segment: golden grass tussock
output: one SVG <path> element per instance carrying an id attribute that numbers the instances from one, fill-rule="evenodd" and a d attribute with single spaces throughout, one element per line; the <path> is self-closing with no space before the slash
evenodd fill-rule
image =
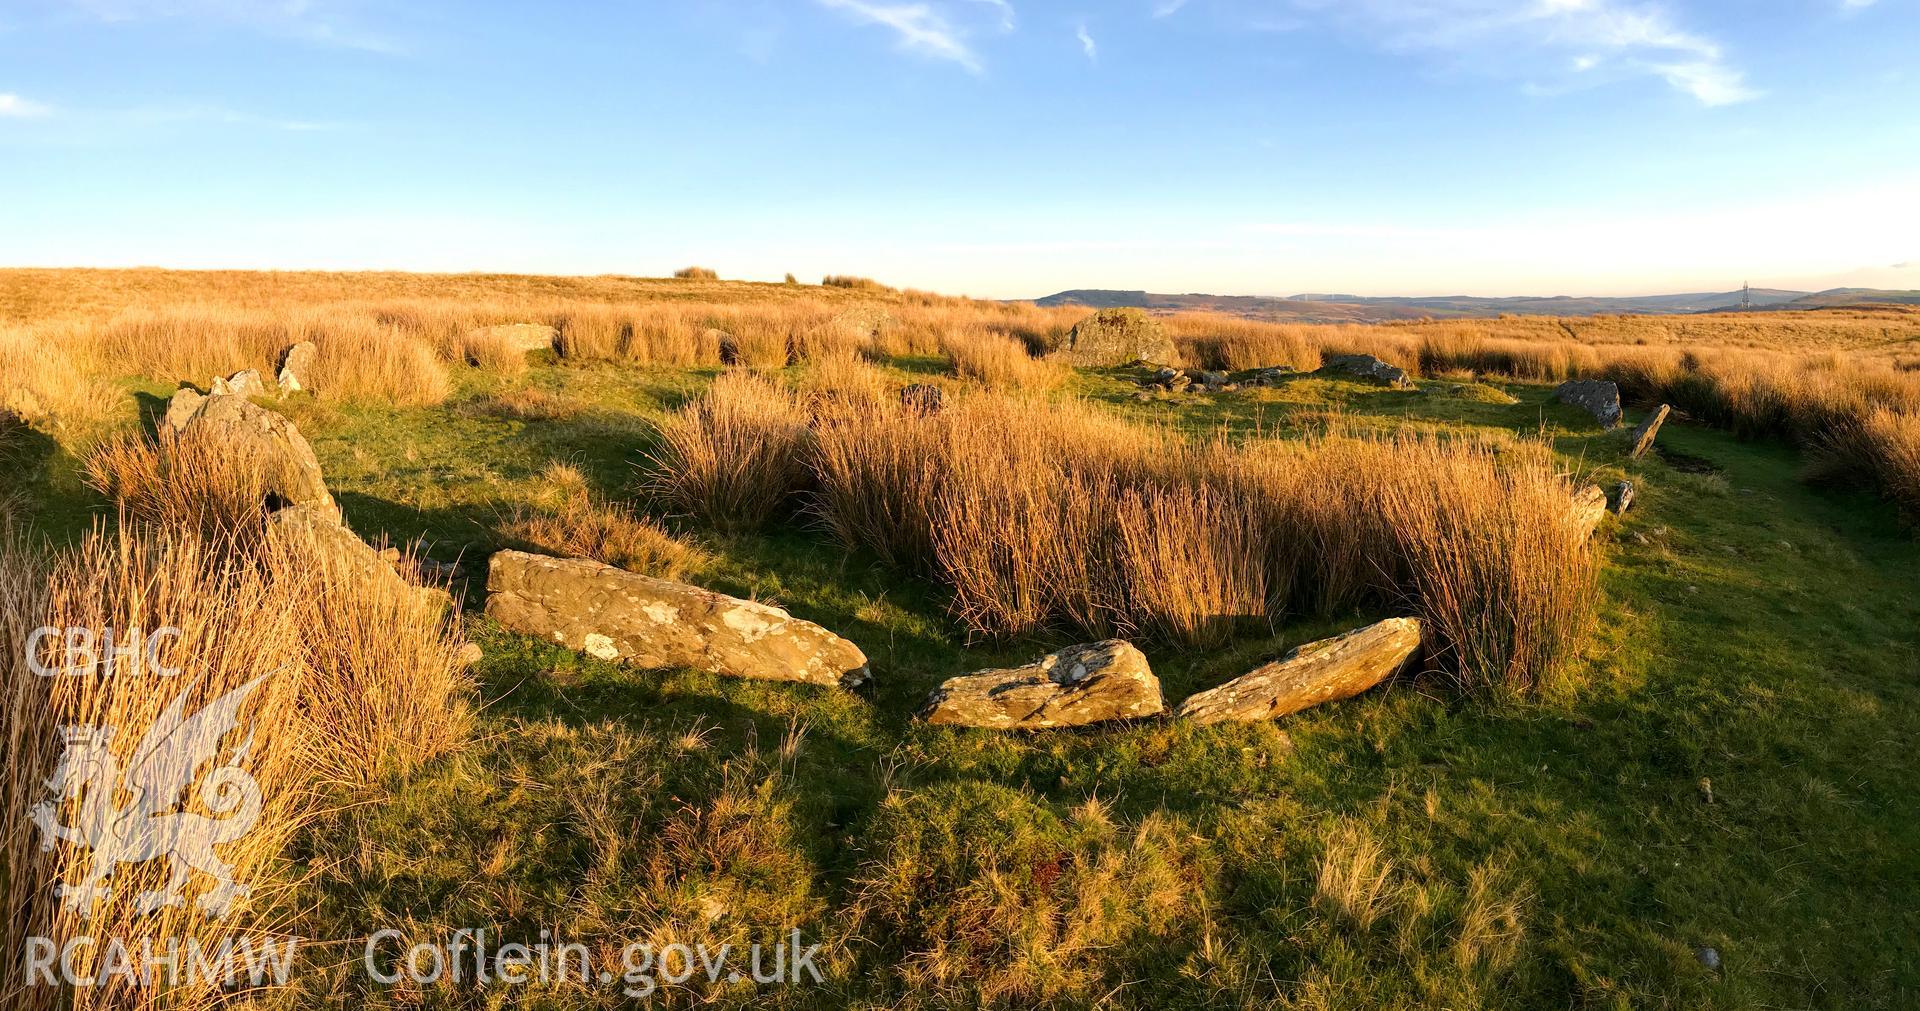
<path id="1" fill-rule="evenodd" d="M 476 328 L 462 334 L 459 338 L 457 358 L 474 367 L 509 378 L 516 378 L 525 374 L 529 367 L 527 355 L 507 334 L 497 332 L 489 328 Z"/>
<path id="2" fill-rule="evenodd" d="M 941 350 L 951 363 L 955 375 L 996 389 L 1042 391 L 1057 387 L 1065 381 L 1067 369 L 1057 363 L 1035 358 L 1024 344 L 1010 337 L 978 327 L 949 334 L 941 340 Z"/>
<path id="3" fill-rule="evenodd" d="M 16 415 L 23 423 L 43 429 L 58 440 L 78 445 L 88 443 L 108 431 L 129 400 L 123 392 L 97 375 L 100 367 L 89 344 L 82 341 L 59 342 L 54 335 L 41 328 L 0 326 L 0 410 Z"/>
<path id="4" fill-rule="evenodd" d="M 102 443 L 85 460 L 86 481 L 138 522 L 246 541 L 256 540 L 261 528 L 263 506 L 276 484 L 270 461 L 257 454 L 235 453 L 229 443 L 196 427 L 180 433 L 164 425 L 151 436 L 135 433 L 122 434 Z"/>
<path id="5" fill-rule="evenodd" d="M 189 875 L 172 880 L 168 861 L 102 862 L 122 846 L 110 836 L 76 834 L 43 851 L 36 823 L 16 819 L 0 829 L 0 875 L 9 921 L 0 935 L 10 1006 L 28 1008 L 197 1008 L 227 999 L 204 979 L 142 990 L 112 975 L 100 987 L 22 987 L 26 938 L 116 937 L 130 946 L 199 943 L 212 952 L 226 937 L 272 938 L 282 928 L 268 913 L 288 879 L 286 846 L 338 783 L 365 783 L 382 774 L 399 773 L 456 743 L 465 727 L 456 697 L 465 687 L 448 619 L 398 611 L 401 603 L 296 546 L 257 552 L 189 531 L 125 526 L 95 530 L 72 548 L 47 556 L 12 541 L 0 546 L 0 643 L 6 695 L 0 702 L 0 788 L 6 803 L 49 824 L 109 824 L 119 793 L 119 773 L 154 769 L 137 751 L 146 733 L 225 699 L 234 705 L 236 728 L 203 739 L 213 753 L 196 756 L 189 769 L 206 769 L 190 783 L 162 776 L 154 787 L 179 793 L 185 812 L 167 815 L 174 798 L 161 794 L 158 817 L 209 818 L 216 837 L 245 826 L 219 849 L 235 887 Z M 138 639 L 148 649 L 111 654 L 108 633 L 122 646 Z M 96 945 L 81 972 L 96 970 L 107 949 Z M 79 738 L 62 730 L 74 727 L 110 728 Z M 42 677 L 34 665 L 69 673 Z M 64 630 L 51 638 L 35 633 L 41 627 Z M 213 919 L 204 910 L 228 910 L 226 919 Z"/>
<path id="6" fill-rule="evenodd" d="M 443 402 L 452 390 L 446 369 L 428 342 L 367 318 L 343 317 L 311 322 L 300 336 L 315 343 L 318 352 L 311 385 L 321 399 L 333 402 L 372 402 L 421 407 Z"/>
<path id="7" fill-rule="evenodd" d="M 515 509 L 504 532 L 545 553 L 568 557 L 586 557 L 637 573 L 676 580 L 704 560 L 700 551 L 626 505 L 601 499 L 591 488 L 584 474 L 574 465 L 555 462 L 541 474 L 545 492 L 536 504 Z"/>
<path id="8" fill-rule="evenodd" d="M 710 268 L 698 266 L 690 266 L 675 270 L 673 278 L 684 280 L 717 281 L 719 277 L 718 272 Z"/>
<path id="9" fill-rule="evenodd" d="M 974 635 L 1008 637 L 1062 624 L 1095 635 L 1142 633 L 1194 644 L 1214 643 L 1244 626 L 1301 612 L 1404 607 L 1428 621 L 1434 658 L 1466 688 L 1535 689 L 1566 668 L 1593 606 L 1594 552 L 1571 518 L 1571 480 L 1556 470 L 1546 449 L 1527 442 L 1338 435 L 1235 446 L 1127 424 L 1094 408 L 981 393 L 953 397 L 939 414 L 919 416 L 892 399 L 841 401 L 808 426 L 793 398 L 764 381 L 741 376 L 675 419 L 700 451 L 677 450 L 656 459 L 656 484 L 697 488 L 680 502 L 719 501 L 715 514 L 762 523 L 778 503 L 801 497 L 838 538 L 945 584 L 956 616 Z M 719 479 L 713 460 L 729 458 L 709 431 L 736 429 L 792 433 L 759 441 L 778 445 L 780 459 L 805 458 L 809 471 L 760 466 L 748 491 L 733 490 L 746 474 Z M 755 418 L 719 426 L 710 418 Z"/>
<path id="10" fill-rule="evenodd" d="M 849 289 L 873 292 L 880 292 L 893 290 L 871 278 L 853 275 L 828 275 L 822 278 L 822 287 Z"/>
<path id="11" fill-rule="evenodd" d="M 807 454 L 809 416 L 798 395 L 786 386 L 746 371 L 731 371 L 718 378 L 708 393 L 666 419 L 661 425 L 659 446 L 652 454 L 653 476 L 648 489 L 666 506 L 728 529 L 755 528 L 793 500 L 793 489 L 803 484 L 808 471 Z"/>

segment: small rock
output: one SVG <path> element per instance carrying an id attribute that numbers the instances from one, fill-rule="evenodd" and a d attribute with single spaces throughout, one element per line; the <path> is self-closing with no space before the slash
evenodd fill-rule
<path id="1" fill-rule="evenodd" d="M 1636 495 L 1635 487 L 1631 481 L 1621 481 L 1615 487 L 1609 507 L 1615 515 L 1622 515 L 1631 509 L 1635 501 Z"/>
<path id="2" fill-rule="evenodd" d="M 216 377 L 212 383 L 211 394 L 216 396 L 229 395 L 248 397 L 263 395 L 266 391 L 259 372 L 253 369 L 245 369 L 224 378 Z"/>
<path id="3" fill-rule="evenodd" d="M 1575 494 L 1573 500 L 1573 518 L 1575 523 L 1590 536 L 1597 529 L 1609 510 L 1607 493 L 1598 485 L 1588 485 Z"/>
<path id="4" fill-rule="evenodd" d="M 1719 970 L 1722 964 L 1720 954 L 1712 947 L 1703 946 L 1696 948 L 1695 953 L 1696 958 L 1703 967 L 1715 971 Z"/>
<path id="5" fill-rule="evenodd" d="M 933 692 L 920 711 L 921 718 L 932 724 L 1011 730 L 1038 730 L 1153 717 L 1166 711 L 1161 688 L 1143 653 L 1122 639 L 1070 646 L 1018 668 L 985 670 L 950 679 Z"/>
<path id="6" fill-rule="evenodd" d="M 457 661 L 464 667 L 470 667 L 482 660 L 484 656 L 483 650 L 477 643 L 467 642 L 462 646 L 457 655 Z"/>
<path id="7" fill-rule="evenodd" d="M 1356 354 L 1330 356 L 1324 359 L 1321 372 L 1338 372 L 1373 381 L 1396 389 L 1409 389 L 1414 385 L 1406 371 L 1371 355 Z"/>
<path id="8" fill-rule="evenodd" d="M 162 427 L 177 432 L 183 431 L 189 421 L 198 411 L 206 399 L 205 395 L 190 387 L 182 386 L 172 397 L 161 423 Z"/>
<path id="9" fill-rule="evenodd" d="M 1619 425 L 1623 417 L 1618 385 L 1612 382 L 1599 380 L 1570 380 L 1557 387 L 1554 395 L 1557 400 L 1582 409 L 1593 415 L 1602 425 L 1610 429 Z"/>

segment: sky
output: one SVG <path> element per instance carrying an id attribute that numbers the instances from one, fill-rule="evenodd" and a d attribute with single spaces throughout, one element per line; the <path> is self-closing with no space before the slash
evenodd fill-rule
<path id="1" fill-rule="evenodd" d="M 1243 294 L 1633 294 L 1756 287 L 1920 286 L 1920 0 L 605 0 L 599 3 L 414 0 L 0 0 L 0 265 L 365 269 L 655 275 L 696 263 L 748 280 L 847 272 L 937 291 L 1010 299 L 1081 287 Z"/>

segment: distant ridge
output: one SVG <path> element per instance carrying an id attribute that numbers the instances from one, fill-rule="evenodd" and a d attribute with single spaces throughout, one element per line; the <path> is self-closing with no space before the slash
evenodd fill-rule
<path id="1" fill-rule="evenodd" d="M 1161 311 L 1213 311 L 1278 322 L 1374 322 L 1426 318 L 1489 318 L 1504 315 L 1589 316 L 1607 314 L 1676 314 L 1741 311 L 1741 291 L 1620 297 L 1535 296 L 1509 297 L 1441 296 L 1421 297 L 1369 297 L 1341 294 L 1302 294 L 1282 297 L 1193 294 L 1160 294 L 1141 291 L 1079 289 L 1065 291 L 1034 300 L 1041 306 L 1080 305 L 1092 308 L 1135 307 Z M 1779 311 L 1817 309 L 1876 304 L 1920 304 L 1920 292 L 1843 288 L 1814 293 L 1773 289 L 1751 289 L 1752 308 Z"/>

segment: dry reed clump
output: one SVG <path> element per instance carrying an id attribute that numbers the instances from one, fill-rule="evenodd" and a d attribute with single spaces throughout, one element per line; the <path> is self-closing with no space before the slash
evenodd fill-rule
<path id="1" fill-rule="evenodd" d="M 544 552 L 570 557 L 585 557 L 634 572 L 675 580 L 702 561 L 701 553 L 649 519 L 641 516 L 623 504 L 604 501 L 592 491 L 583 472 L 569 464 L 553 463 L 544 472 L 545 493 L 537 506 L 517 508 L 507 523 L 506 532 Z"/>
<path id="2" fill-rule="evenodd" d="M 457 359 L 474 367 L 510 378 L 516 378 L 528 372 L 527 353 L 519 348 L 509 336 L 484 328 L 478 328 L 459 335 Z"/>
<path id="3" fill-rule="evenodd" d="M 878 292 L 891 291 L 892 289 L 871 278 L 852 275 L 828 275 L 822 278 L 822 286 L 827 287 Z"/>
<path id="4" fill-rule="evenodd" d="M 1407 607 L 1429 623 L 1435 656 L 1467 688 L 1534 689 L 1565 667 L 1593 605 L 1594 553 L 1571 519 L 1571 485 L 1542 447 L 1426 437 L 1366 438 L 1337 434 L 1304 440 L 1194 444 L 1167 432 L 1130 426 L 1093 409 L 978 394 L 953 399 L 940 414 L 919 417 L 890 402 L 821 418 L 814 435 L 814 509 L 837 537 L 946 584 L 955 614 L 973 634 L 1003 637 L 1064 623 L 1093 635 L 1147 633 L 1190 643 L 1214 642 L 1248 622 L 1306 612 L 1341 613 L 1359 607 Z"/>
<path id="5" fill-rule="evenodd" d="M 55 333 L 46 328 L 0 327 L 0 411 L 10 412 L 26 423 L 43 429 L 64 443 L 86 444 L 108 431 L 126 398 L 120 390 L 96 375 L 100 366 L 88 341 L 70 331 Z"/>
<path id="6" fill-rule="evenodd" d="M 664 504 L 726 529 L 745 529 L 761 525 L 791 500 L 793 489 L 803 485 L 807 472 L 808 414 L 795 392 L 782 385 L 748 372 L 723 373 L 705 395 L 662 422 L 659 447 L 651 454 L 653 477 L 648 489 Z"/>
<path id="7" fill-rule="evenodd" d="M 950 360 L 955 375 L 996 389 L 1042 391 L 1054 388 L 1066 379 L 1066 370 L 1059 364 L 1035 358 L 1026 346 L 1012 338 L 977 327 L 949 333 L 940 340 L 941 352 Z"/>
<path id="8" fill-rule="evenodd" d="M 1199 363 L 1203 368 L 1230 371 L 1275 367 L 1290 367 L 1302 372 L 1315 372 L 1321 365 L 1320 347 L 1310 327 L 1265 324 L 1216 314 L 1180 313 L 1166 319 L 1163 324 L 1175 341 L 1185 359 Z"/>
<path id="9" fill-rule="evenodd" d="M 425 341 L 364 317 L 341 316 L 307 321 L 298 336 L 315 344 L 318 352 L 311 385 L 321 399 L 334 402 L 373 402 L 422 407 L 444 402 L 452 388 L 445 368 Z"/>
<path id="10" fill-rule="evenodd" d="M 690 266 L 676 270 L 672 276 L 677 279 L 690 280 L 717 281 L 720 277 L 714 269 L 698 266 Z"/>
<path id="11" fill-rule="evenodd" d="M 85 476 L 91 486 L 114 501 L 132 518 L 151 525 L 193 531 L 249 543 L 260 533 L 264 504 L 276 484 L 270 461 L 258 455 L 235 453 L 229 444 L 197 427 L 180 433 L 163 425 L 154 435 L 124 434 L 102 443 L 85 460 Z"/>
<path id="12" fill-rule="evenodd" d="M 0 881 L 9 920 L 0 935 L 9 1008 L 198 1008 L 232 999 L 203 978 L 143 990 L 114 975 L 89 987 L 24 986 L 26 938 L 113 937 L 130 946 L 200 943 L 210 953 L 226 938 L 276 936 L 281 925 L 263 917 L 284 880 L 284 848 L 317 808 L 329 782 L 363 783 L 382 773 L 400 772 L 450 746 L 461 734 L 459 644 L 446 617 L 405 610 L 402 599 L 294 545 L 260 551 L 182 530 L 123 525 L 94 530 L 72 549 L 48 556 L 11 541 L 0 545 L 0 666 L 6 693 L 0 708 L 0 790 L 10 810 L 26 812 L 45 801 L 42 818 L 66 826 L 140 802 L 137 793 L 120 791 L 120 774 L 140 768 L 137 748 L 179 698 L 183 718 L 234 692 L 239 726 L 206 742 L 216 753 L 198 756 L 188 769 L 206 769 L 191 783 L 155 781 L 155 789 L 178 790 L 185 814 L 237 828 L 217 852 L 243 890 L 224 892 L 207 875 L 184 875 L 181 904 L 142 910 L 143 897 L 169 894 L 170 865 L 97 833 L 42 850 L 35 825 L 19 818 L 0 826 Z M 83 975 L 98 971 L 107 948 L 81 949 Z M 150 649 L 110 654 L 108 630 L 122 646 L 139 637 Z M 109 728 L 88 738 L 63 736 L 67 727 Z M 201 912 L 232 902 L 233 913 L 218 921 Z M 155 798 L 161 816 L 177 802 L 164 792 Z M 36 638 L 38 627 L 85 630 Z M 41 677 L 33 663 L 71 673 Z M 117 853 L 130 862 L 112 866 L 98 862 Z M 60 895 L 56 883 L 89 888 Z M 95 867 L 113 870 L 105 881 L 89 873 Z"/>
<path id="13" fill-rule="evenodd" d="M 213 304 L 183 304 L 154 309 L 130 309 L 107 321 L 100 334 L 99 344 L 105 364 L 116 373 L 144 376 L 166 382 L 188 381 L 203 384 L 213 377 L 251 368 L 267 373 L 283 349 L 300 339 L 292 335 L 296 325 L 295 314 L 265 309 Z"/>

